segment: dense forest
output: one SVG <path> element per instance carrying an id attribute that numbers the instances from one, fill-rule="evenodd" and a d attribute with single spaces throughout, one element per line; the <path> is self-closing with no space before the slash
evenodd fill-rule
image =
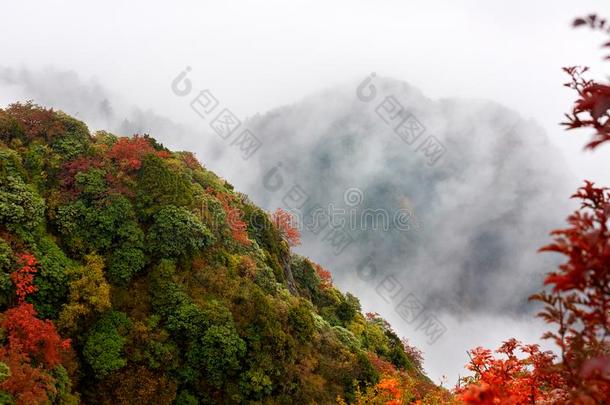
<path id="1" fill-rule="evenodd" d="M 299 235 L 284 210 L 268 213 L 258 208 L 225 181 L 203 167 L 190 152 L 171 152 L 149 136 L 118 137 L 105 131 L 91 134 L 83 123 L 63 113 L 28 103 L 16 103 L 0 111 L 0 290 L 2 341 L 0 355 L 2 403 L 192 404 L 221 403 L 332 403 L 337 399 L 351 401 L 371 388 L 390 397 L 395 382 L 409 383 L 413 398 L 447 396 L 446 390 L 435 387 L 423 373 L 420 353 L 396 335 L 388 324 L 376 314 L 362 314 L 358 299 L 333 287 L 331 273 L 309 259 L 291 253 L 290 246 L 299 243 Z"/>

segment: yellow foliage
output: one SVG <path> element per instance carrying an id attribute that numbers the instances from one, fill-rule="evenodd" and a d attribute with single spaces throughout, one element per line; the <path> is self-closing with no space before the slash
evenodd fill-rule
<path id="1" fill-rule="evenodd" d="M 91 254 L 85 257 L 86 265 L 78 268 L 75 272 L 76 278 L 69 284 L 69 299 L 67 304 L 63 308 L 60 314 L 58 324 L 61 328 L 69 330 L 75 329 L 79 318 L 85 318 L 93 312 L 101 313 L 111 308 L 110 295 L 110 287 L 104 276 L 104 264 L 103 260 L 99 255 Z"/>

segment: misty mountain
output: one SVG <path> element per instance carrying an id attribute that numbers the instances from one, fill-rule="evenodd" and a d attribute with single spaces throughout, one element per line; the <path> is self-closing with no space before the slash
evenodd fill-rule
<path id="1" fill-rule="evenodd" d="M 432 100 L 415 88 L 398 80 L 369 76 L 361 83 L 340 86 L 308 97 L 297 103 L 249 119 L 245 124 L 262 144 L 247 162 L 251 180 L 245 191 L 257 203 L 270 210 L 280 207 L 292 210 L 300 221 L 303 233 L 302 253 L 317 258 L 333 271 L 336 282 L 362 296 L 377 294 L 390 304 L 411 291 L 425 305 L 438 311 L 521 311 L 528 295 L 540 287 L 543 273 L 553 265 L 553 258 L 535 252 L 548 240 L 548 232 L 561 224 L 568 210 L 565 184 L 566 169 L 561 155 L 550 144 L 545 133 L 537 124 L 494 102 L 482 100 L 448 99 Z M 336 220 L 322 229 L 321 206 Z"/>
<path id="2" fill-rule="evenodd" d="M 407 82 L 370 75 L 364 81 L 341 85 L 243 121 L 240 129 L 247 128 L 262 144 L 247 160 L 241 160 L 233 138 L 222 139 L 204 122 L 203 131 L 176 122 L 153 111 L 130 106 L 96 82 L 82 80 L 75 72 L 52 69 L 39 70 L 0 69 L 0 81 L 22 98 L 57 107 L 86 121 L 93 128 L 108 128 L 117 134 L 149 133 L 170 147 L 196 151 L 214 170 L 228 178 L 259 205 L 270 211 L 278 207 L 290 209 L 300 221 L 304 243 L 297 249 L 332 269 L 336 284 L 359 294 L 368 304 L 397 304 L 407 293 L 414 293 L 426 308 L 457 313 L 480 311 L 501 312 L 507 309 L 517 313 L 524 310 L 527 296 L 540 287 L 543 273 L 556 264 L 551 255 L 535 253 L 538 247 L 548 242 L 548 231 L 562 225 L 568 209 L 567 169 L 563 159 L 540 126 L 509 109 L 488 100 L 450 99 L 432 100 Z M 334 210 L 333 225 L 322 228 L 329 212 Z M 288 197 L 298 194 L 307 201 L 297 203 Z M 330 232 L 331 227 L 340 231 L 337 235 Z"/>

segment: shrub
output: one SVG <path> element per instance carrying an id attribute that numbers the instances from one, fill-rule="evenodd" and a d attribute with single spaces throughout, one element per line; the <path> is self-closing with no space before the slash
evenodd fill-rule
<path id="1" fill-rule="evenodd" d="M 58 317 L 61 307 L 66 301 L 68 293 L 68 286 L 69 280 L 68 273 L 70 269 L 76 267 L 75 263 L 70 260 L 51 238 L 44 236 L 38 242 L 35 252 L 39 262 L 39 270 L 35 277 L 34 281 L 38 291 L 31 299 L 34 304 L 41 317 L 54 319 Z"/>
<path id="2" fill-rule="evenodd" d="M 143 251 L 138 248 L 131 247 L 125 244 L 112 253 L 109 260 L 108 273 L 109 278 L 114 284 L 124 286 L 128 284 L 136 273 L 143 269 L 146 263 L 146 258 Z"/>
<path id="3" fill-rule="evenodd" d="M 59 317 L 59 325 L 67 329 L 74 329 L 77 325 L 78 319 L 88 319 L 92 313 L 101 313 L 110 309 L 110 288 L 104 277 L 103 269 L 104 267 L 103 259 L 96 255 L 87 255 L 85 266 L 80 267 L 74 271 L 75 279 L 69 284 L 69 301 L 63 308 Z"/>
<path id="4" fill-rule="evenodd" d="M 210 383 L 216 387 L 220 388 L 227 377 L 233 375 L 240 367 L 240 360 L 246 352 L 246 346 L 244 342 L 237 334 L 234 328 L 229 326 L 222 325 L 220 326 L 212 326 L 207 330 L 203 336 L 188 352 L 187 357 L 190 363 L 195 367 L 204 367 L 206 372 L 206 376 Z"/>
<path id="5" fill-rule="evenodd" d="M 3 306 L 8 304 L 13 293 L 13 286 L 10 277 L 14 261 L 13 251 L 7 242 L 0 238 L 0 305 Z"/>
<path id="6" fill-rule="evenodd" d="M 128 362 L 123 357 L 123 348 L 126 342 L 125 334 L 127 333 L 127 329 L 131 327 L 131 321 L 123 312 L 112 311 L 105 314 L 93 327 L 88 337 L 83 350 L 83 356 L 98 378 L 102 378 L 106 377 L 115 371 L 125 366 Z"/>
<path id="7" fill-rule="evenodd" d="M 290 246 L 296 246 L 300 244 L 300 232 L 298 229 L 292 214 L 278 207 L 275 212 L 271 216 L 271 220 L 275 227 L 278 231 L 282 238 L 287 241 Z"/>
<path id="8" fill-rule="evenodd" d="M 154 214 L 163 207 L 169 205 L 180 206 L 190 206 L 193 202 L 193 190 L 190 181 L 185 177 L 183 173 L 171 169 L 167 163 L 161 158 L 153 154 L 148 154 L 143 157 L 137 180 L 136 204 L 141 216 L 145 219 Z"/>
<path id="9" fill-rule="evenodd" d="M 149 252 L 153 255 L 162 258 L 166 258 L 185 259 L 193 255 L 198 251 L 211 243 L 212 235 L 196 216 L 183 207 L 169 206 L 162 208 L 154 217 L 154 222 L 149 231 L 147 238 Z"/>
<path id="10" fill-rule="evenodd" d="M 12 176 L 8 176 L 0 179 L 0 227 L 4 228 L 10 231 L 15 231 L 21 228 L 31 231 L 42 223 L 44 217 L 45 205 L 44 201 L 31 186 L 26 185 L 20 178 Z"/>

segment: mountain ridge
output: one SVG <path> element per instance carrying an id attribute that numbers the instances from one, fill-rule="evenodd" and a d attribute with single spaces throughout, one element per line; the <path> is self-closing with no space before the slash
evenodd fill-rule
<path id="1" fill-rule="evenodd" d="M 5 404 L 46 403 L 204 404 L 209 403 L 332 403 L 337 398 L 354 399 L 354 394 L 390 377 L 404 379 L 419 388 L 413 394 L 421 398 L 439 390 L 424 375 L 416 349 L 402 342 L 385 321 L 375 314 L 363 315 L 356 296 L 340 293 L 331 283 L 330 274 L 311 260 L 290 252 L 289 224 L 253 205 L 245 195 L 234 191 L 233 186 L 203 167 L 190 152 L 172 152 L 149 136 L 119 137 L 102 130 L 91 136 L 85 124 L 61 112 L 28 103 L 16 103 L 0 111 L 0 201 L 1 327 L 8 336 L 0 351 L 0 365 L 9 371 L 0 378 L 0 394 Z M 40 338 L 47 350 L 55 350 L 62 355 L 48 362 L 39 359 L 37 350 L 19 343 L 26 324 L 42 322 L 49 328 Z M 34 369 L 41 383 L 33 387 L 18 379 Z M 14 324 L 17 313 L 27 322 Z M 69 339 L 60 344 L 57 335 Z"/>

